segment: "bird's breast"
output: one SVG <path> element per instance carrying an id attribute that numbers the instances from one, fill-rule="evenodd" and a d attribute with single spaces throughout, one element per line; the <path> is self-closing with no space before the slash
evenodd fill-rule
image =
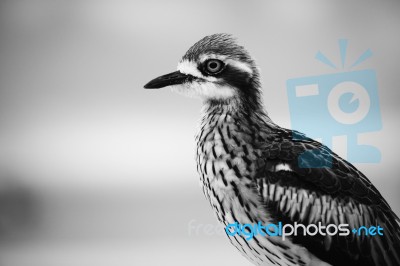
<path id="1" fill-rule="evenodd" d="M 218 113 L 209 115 L 203 119 L 199 132 L 196 138 L 197 142 L 197 167 L 200 177 L 200 183 L 206 197 L 215 210 L 220 221 L 227 223 L 234 222 L 244 218 L 243 222 L 252 222 L 256 220 L 258 215 L 259 200 L 252 185 L 257 167 L 257 161 L 261 155 L 260 151 L 253 147 L 252 142 L 251 130 L 234 117 L 227 113 Z"/>

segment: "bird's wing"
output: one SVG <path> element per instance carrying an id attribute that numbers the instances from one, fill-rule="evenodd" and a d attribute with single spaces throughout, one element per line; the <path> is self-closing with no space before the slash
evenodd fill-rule
<path id="1" fill-rule="evenodd" d="M 325 146 L 294 131 L 280 129 L 276 132 L 268 135 L 268 142 L 262 143 L 263 159 L 259 162 L 256 183 L 258 192 L 270 214 L 278 221 L 294 224 L 296 222 L 306 225 L 313 224 L 349 224 L 349 230 L 363 226 L 381 226 L 383 230 L 383 236 L 378 235 L 372 236 L 355 235 L 351 231 L 349 236 L 327 235 L 304 236 L 300 234 L 291 238 L 294 242 L 305 246 L 315 255 L 328 262 L 332 263 L 342 261 L 341 265 L 394 265 L 400 265 L 400 231 L 399 220 L 379 192 L 365 176 L 352 165 L 335 154 Z"/>

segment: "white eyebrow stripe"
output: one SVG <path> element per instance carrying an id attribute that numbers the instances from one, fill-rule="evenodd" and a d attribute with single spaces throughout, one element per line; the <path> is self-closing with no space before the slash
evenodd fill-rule
<path id="1" fill-rule="evenodd" d="M 251 76 L 253 76 L 253 69 L 247 64 L 243 62 L 236 60 L 232 59 L 228 59 L 227 56 L 211 54 L 206 54 L 201 56 L 200 57 L 200 62 L 204 63 L 203 62 L 209 59 L 217 59 L 223 61 L 225 64 L 230 65 L 247 73 Z M 182 73 L 191 75 L 209 81 L 217 81 L 217 78 L 212 76 L 205 76 L 198 70 L 196 62 L 187 60 L 184 60 L 178 63 L 177 70 L 178 70 Z"/>
<path id="2" fill-rule="evenodd" d="M 223 61 L 224 61 L 228 58 L 227 57 L 226 55 L 210 54 L 204 54 L 199 57 L 200 62 L 202 62 L 202 63 L 207 60 L 210 59 L 217 59 Z"/>
<path id="3" fill-rule="evenodd" d="M 253 69 L 248 66 L 248 64 L 235 60 L 231 59 L 226 59 L 225 62 L 226 64 L 231 65 L 238 69 L 242 70 L 248 73 L 252 76 L 253 74 Z"/>
<path id="4" fill-rule="evenodd" d="M 191 75 L 199 78 L 204 79 L 208 81 L 216 81 L 218 80 L 214 77 L 210 76 L 206 77 L 207 76 L 202 75 L 202 73 L 198 70 L 196 62 L 186 60 L 182 60 L 184 61 L 179 62 L 177 68 L 177 70 L 181 72 L 182 73 Z"/>
<path id="5" fill-rule="evenodd" d="M 205 62 L 206 60 L 213 59 L 217 59 L 222 61 L 226 64 L 230 65 L 236 68 L 246 72 L 253 76 L 253 69 L 247 64 L 243 62 L 233 59 L 227 58 L 229 57 L 225 55 L 211 54 L 204 54 L 199 57 L 201 63 Z"/>

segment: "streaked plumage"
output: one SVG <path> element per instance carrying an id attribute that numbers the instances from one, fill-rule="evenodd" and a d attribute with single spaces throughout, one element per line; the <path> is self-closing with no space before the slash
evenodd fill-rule
<path id="1" fill-rule="evenodd" d="M 155 88 L 170 86 L 182 93 L 199 96 L 204 100 L 203 114 L 199 132 L 196 137 L 197 145 L 197 166 L 203 191 L 221 222 L 225 225 L 235 222 L 242 223 L 276 223 L 280 221 L 293 224 L 295 221 L 306 225 L 312 223 L 332 224 L 347 223 L 352 227 L 379 225 L 384 228 L 385 235 L 370 237 L 350 235 L 345 237 L 337 235 L 293 236 L 284 241 L 277 237 L 256 236 L 249 242 L 241 235 L 228 236 L 232 244 L 251 261 L 257 265 L 400 265 L 400 227 L 398 218 L 378 191 L 365 176 L 352 165 L 335 154 L 325 146 L 297 132 L 282 128 L 272 122 L 265 112 L 261 103 L 259 75 L 257 67 L 245 49 L 237 44 L 231 36 L 226 34 L 215 34 L 204 38 L 191 47 L 183 57 L 178 67 L 178 71 L 158 78 L 146 84 L 145 88 Z"/>

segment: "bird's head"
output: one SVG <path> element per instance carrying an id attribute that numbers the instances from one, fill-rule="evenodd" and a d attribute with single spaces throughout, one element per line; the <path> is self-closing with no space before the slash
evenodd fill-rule
<path id="1" fill-rule="evenodd" d="M 243 46 L 238 45 L 235 39 L 230 34 L 214 34 L 205 37 L 193 45 L 182 58 L 178 64 L 177 71 L 156 78 L 147 83 L 144 87 L 148 89 L 156 89 L 169 86 L 174 90 L 185 95 L 199 97 L 208 102 L 223 103 L 229 103 L 234 102 L 249 105 L 260 106 L 260 93 L 259 72 L 255 63 Z"/>

